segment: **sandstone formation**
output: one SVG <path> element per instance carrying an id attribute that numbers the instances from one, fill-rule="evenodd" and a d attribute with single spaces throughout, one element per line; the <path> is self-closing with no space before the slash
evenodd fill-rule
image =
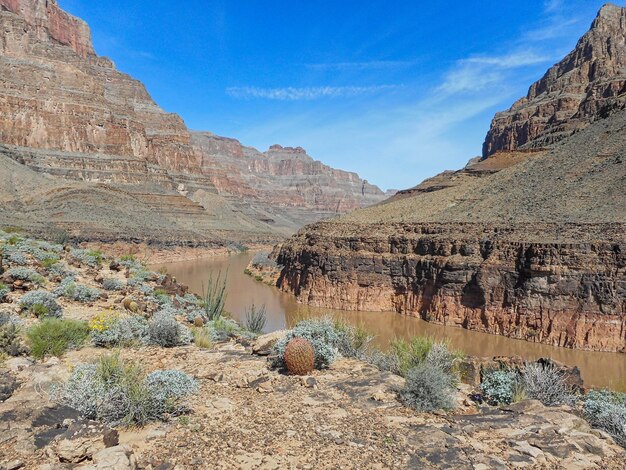
<path id="1" fill-rule="evenodd" d="M 595 120 L 604 118 L 615 111 L 626 107 L 626 9 L 608 3 L 601 9 L 590 30 L 579 41 L 575 49 L 560 62 L 549 69 L 541 80 L 531 86 L 526 97 L 519 100 L 507 111 L 496 114 L 483 147 L 483 157 L 489 156 L 500 150 L 509 150 L 547 147 L 586 127 Z"/>
<path id="2" fill-rule="evenodd" d="M 92 46 L 89 28 L 84 22 L 66 13 L 52 0 L 0 0 L 0 161 L 22 175 L 20 180 L 26 183 L 29 170 L 56 177 L 44 181 L 46 205 L 33 198 L 20 199 L 7 173 L 3 173 L 0 182 L 5 195 L 4 210 L 0 210 L 0 223 L 36 229 L 46 221 L 65 230 L 73 229 L 78 238 L 141 240 L 195 245 L 212 242 L 276 240 L 280 235 L 289 234 L 306 223 L 381 201 L 386 195 L 353 174 L 332 169 L 306 156 L 301 149 L 284 149 L 278 146 L 264 154 L 244 147 L 236 141 L 201 133 L 192 135 L 179 116 L 164 111 L 152 100 L 142 83 L 118 71 L 109 59 L 97 56 Z M 25 184 L 20 195 L 39 188 Z M 82 197 L 89 192 L 97 193 L 97 197 Z M 129 217 L 135 217 L 136 223 L 129 223 Z"/>
<path id="3" fill-rule="evenodd" d="M 210 133 L 192 133 L 192 142 L 199 151 L 201 170 L 209 178 L 220 194 L 245 214 L 273 225 L 284 226 L 293 232 L 303 224 L 340 213 L 344 213 L 380 202 L 387 196 L 377 187 L 362 179 L 355 173 L 334 169 L 310 157 L 304 149 L 274 145 L 267 151 L 262 153 L 251 147 L 245 147 L 238 140 L 217 136 Z"/>
<path id="4" fill-rule="evenodd" d="M 420 317 L 430 321 L 565 347 L 626 352 L 626 150 L 626 111 L 614 109 L 611 113 L 597 114 L 572 135 L 548 146 L 548 140 L 542 140 L 541 149 L 501 151 L 484 159 L 474 159 L 462 170 L 443 173 L 378 205 L 329 221 L 307 227 L 274 251 L 274 256 L 283 269 L 277 284 L 284 290 L 293 293 L 302 301 L 318 306 L 357 310 L 392 310 Z M 604 18 L 624 18 L 625 9 L 607 6 L 578 46 L 608 30 Z M 596 51 L 594 70 L 609 70 L 613 47 Z M 623 39 L 626 26 L 622 19 L 620 30 L 604 44 L 614 44 Z M 565 79 L 551 86 L 563 85 L 565 94 L 571 82 Z M 620 82 L 607 72 L 605 83 Z M 602 64 L 601 50 L 606 53 L 607 66 Z"/>

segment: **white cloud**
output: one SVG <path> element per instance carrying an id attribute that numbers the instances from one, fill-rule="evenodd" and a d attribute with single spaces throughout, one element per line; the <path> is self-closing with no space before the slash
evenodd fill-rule
<path id="1" fill-rule="evenodd" d="M 373 70 L 409 67 L 417 63 L 417 60 L 400 61 L 386 60 L 379 60 L 377 61 L 353 62 L 323 63 L 306 64 L 306 68 L 317 70 L 337 70 L 341 71 L 350 70 L 360 71 L 365 70 Z"/>
<path id="2" fill-rule="evenodd" d="M 551 62 L 553 58 L 538 53 L 534 51 L 528 50 L 524 51 L 516 51 L 497 56 L 474 56 L 457 61 L 455 65 L 443 78 L 443 83 L 438 87 L 438 91 L 446 94 L 475 93 L 491 88 L 505 86 L 509 76 L 505 71 Z"/>
<path id="3" fill-rule="evenodd" d="M 295 87 L 273 88 L 264 88 L 248 86 L 244 87 L 230 87 L 226 89 L 227 94 L 235 98 L 243 99 L 256 98 L 285 101 L 312 100 L 323 98 L 352 97 L 383 92 L 399 88 L 399 85 L 379 85 L 377 86 L 357 86 L 335 87 L 331 86 L 317 87 L 307 87 L 299 88 Z"/>

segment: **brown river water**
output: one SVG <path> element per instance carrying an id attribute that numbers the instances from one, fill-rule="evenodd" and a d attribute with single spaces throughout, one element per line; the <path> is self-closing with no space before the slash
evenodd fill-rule
<path id="1" fill-rule="evenodd" d="M 236 320 L 243 320 L 247 309 L 253 304 L 257 306 L 265 305 L 267 312 L 266 332 L 293 326 L 294 322 L 304 317 L 331 314 L 353 324 L 361 326 L 376 336 L 374 342 L 382 348 L 395 338 L 409 338 L 419 335 L 449 340 L 453 347 L 473 356 L 520 356 L 529 360 L 545 357 L 550 357 L 565 364 L 578 366 L 587 387 L 607 387 L 615 390 L 626 391 L 626 354 L 572 350 L 511 339 L 505 337 L 470 331 L 459 328 L 432 324 L 417 318 L 401 315 L 394 312 L 356 312 L 314 308 L 298 303 L 294 297 L 255 280 L 243 272 L 255 253 L 246 253 L 232 256 L 220 256 L 204 259 L 155 265 L 153 269 L 164 267 L 180 282 L 188 286 L 192 292 L 200 294 L 209 277 L 227 273 L 227 293 L 226 308 Z"/>

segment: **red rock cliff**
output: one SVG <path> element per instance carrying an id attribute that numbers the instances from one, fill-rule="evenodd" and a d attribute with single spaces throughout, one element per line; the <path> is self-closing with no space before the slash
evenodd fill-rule
<path id="1" fill-rule="evenodd" d="M 578 42 L 575 49 L 560 62 L 549 69 L 541 80 L 531 86 L 526 97 L 519 100 L 507 111 L 495 115 L 483 146 L 483 156 L 487 157 L 498 151 L 546 147 L 586 127 L 592 122 L 626 106 L 626 9 L 608 3 L 600 10 L 589 31 Z"/>

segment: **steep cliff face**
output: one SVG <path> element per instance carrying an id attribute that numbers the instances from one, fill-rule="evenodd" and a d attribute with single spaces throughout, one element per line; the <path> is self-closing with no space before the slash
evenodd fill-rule
<path id="1" fill-rule="evenodd" d="M 0 142 L 11 145 L 85 153 L 95 153 L 138 158 L 171 170 L 197 171 L 197 160 L 190 143 L 190 136 L 183 122 L 178 116 L 166 113 L 155 104 L 141 83 L 117 71 L 110 60 L 96 56 L 93 51 L 88 27 L 81 21 L 60 10 L 55 2 L 43 0 L 0 0 L 1 4 L 9 11 L 0 12 L 0 51 L 0 63 L 2 88 L 0 92 Z"/>
<path id="2" fill-rule="evenodd" d="M 507 111 L 496 114 L 483 147 L 483 156 L 487 157 L 498 151 L 546 147 L 584 128 L 596 119 L 600 119 L 615 111 L 626 107 L 626 9 L 608 3 L 601 9 L 590 30 L 579 41 L 575 49 L 560 62 L 549 69 L 542 79 L 532 85 L 526 97 L 519 100 Z"/>
<path id="3" fill-rule="evenodd" d="M 265 154 L 244 147 L 237 141 L 201 133 L 193 137 L 179 116 L 165 112 L 155 103 L 141 83 L 118 71 L 110 60 L 96 55 L 92 45 L 89 27 L 81 20 L 66 13 L 52 0 L 0 0 L 0 159 L 11 159 L 26 167 L 18 171 L 27 175 L 27 169 L 59 178 L 46 206 L 25 207 L 19 199 L 5 201 L 4 222 L 19 218 L 23 228 L 37 227 L 39 222 L 34 215 L 56 221 L 64 227 L 85 227 L 80 236 L 113 237 L 112 228 L 119 227 L 118 237 L 135 239 L 161 237 L 169 243 L 180 233 L 180 243 L 205 243 L 209 240 L 275 240 L 280 236 L 292 233 L 304 224 L 383 200 L 385 196 L 375 187 L 364 182 L 355 174 L 338 171 L 314 161 L 297 149 L 290 150 L 277 147 Z M 144 216 L 149 210 L 140 209 L 139 224 L 123 230 L 118 218 L 132 213 L 146 202 L 174 226 L 169 231 Z M 74 190 L 75 182 L 97 184 L 100 197 L 122 205 L 121 212 L 110 211 Z M 57 204 L 50 201 L 62 193 L 61 206 L 67 207 L 72 194 L 84 199 L 75 201 L 72 217 L 64 210 L 51 211 Z M 0 187 L 12 187 L 7 174 L 1 174 Z M 17 207 L 32 216 L 26 217 L 14 212 Z M 103 217 L 93 214 L 97 209 Z M 79 185 L 84 190 L 90 186 Z"/>
<path id="4" fill-rule="evenodd" d="M 626 110 L 613 109 L 605 114 L 602 106 L 587 101 L 589 112 L 595 111 L 586 124 L 554 145 L 541 144 L 542 149 L 501 150 L 485 159 L 474 159 L 462 170 L 442 173 L 380 204 L 354 212 L 340 218 L 306 227 L 275 250 L 274 255 L 283 268 L 277 286 L 312 305 L 352 310 L 390 310 L 423 318 L 429 321 L 565 347 L 626 352 L 626 127 Z M 604 70 L 604 82 L 611 90 L 621 69 L 603 63 L 598 51 L 591 71 Z M 618 38 L 605 41 L 607 62 L 615 56 L 612 45 L 621 40 L 626 24 L 622 24 Z M 599 15 L 608 15 L 623 14 L 624 10 L 608 6 Z M 594 28 L 604 28 L 603 20 L 596 20 Z"/>

